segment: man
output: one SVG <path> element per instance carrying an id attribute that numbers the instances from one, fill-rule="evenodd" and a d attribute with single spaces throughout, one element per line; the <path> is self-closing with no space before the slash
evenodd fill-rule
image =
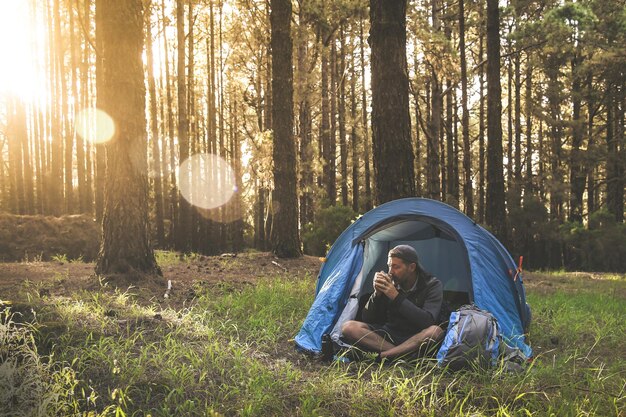
<path id="1" fill-rule="evenodd" d="M 442 304 L 443 294 L 441 282 L 421 268 L 415 249 L 408 245 L 399 245 L 390 250 L 388 256 L 389 273 L 377 272 L 373 280 L 374 292 L 370 297 L 362 312 L 362 321 L 348 320 L 342 327 L 342 337 L 347 341 L 369 351 L 379 352 L 379 358 L 391 358 L 415 352 L 423 353 L 422 349 L 433 345 L 443 338 L 443 331 L 437 324 Z"/>

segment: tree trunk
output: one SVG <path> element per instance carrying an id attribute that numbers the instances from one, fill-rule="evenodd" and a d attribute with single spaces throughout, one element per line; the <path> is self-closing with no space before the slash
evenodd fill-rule
<path id="1" fill-rule="evenodd" d="M 572 75 L 572 147 L 570 157 L 570 188 L 569 221 L 574 222 L 582 223 L 583 197 L 585 186 L 586 177 L 583 165 L 583 155 L 581 149 L 583 138 L 583 122 L 581 118 L 581 85 L 578 70 L 579 59 L 576 55 L 571 61 Z"/>
<path id="2" fill-rule="evenodd" d="M 271 0 L 271 12 L 270 16 L 271 28 L 272 82 L 272 115 L 274 138 L 273 154 L 274 166 L 274 179 L 273 204 L 275 212 L 271 235 L 272 249 L 275 254 L 280 257 L 299 257 L 301 253 L 298 225 L 298 216 L 296 178 L 296 156 L 294 139 L 292 131 L 293 125 L 293 86 L 292 43 L 290 23 L 292 13 L 290 0 Z"/>
<path id="3" fill-rule="evenodd" d="M 511 56 L 506 60 L 507 80 L 507 127 L 507 139 L 506 156 L 507 160 L 506 167 L 506 185 L 505 190 L 509 191 L 513 189 L 513 179 L 514 165 L 513 156 L 514 144 L 513 121 L 513 66 L 511 63 Z M 509 43 L 509 54 L 512 50 L 512 47 Z"/>
<path id="4" fill-rule="evenodd" d="M 520 56 L 520 52 L 516 52 L 514 59 L 514 85 L 515 89 L 514 112 L 514 136 L 515 140 L 514 155 L 514 167 L 513 190 L 512 202 L 515 207 L 519 207 L 521 203 L 522 168 L 521 153 L 522 144 L 521 141 L 521 79 Z"/>
<path id="5" fill-rule="evenodd" d="M 479 164 L 478 175 L 479 179 L 478 196 L 478 221 L 483 224 L 485 220 L 485 211 L 486 171 L 485 138 L 485 90 L 484 83 L 485 67 L 481 65 L 479 72 L 479 130 L 478 135 L 479 157 Z M 480 20 L 479 31 L 479 44 L 478 61 L 482 63 L 484 54 L 484 31 L 481 29 L 486 26 L 482 15 L 483 7 L 479 7 Z"/>
<path id="6" fill-rule="evenodd" d="M 526 132 L 526 171 L 524 197 L 528 198 L 533 195 L 534 191 L 533 189 L 532 158 L 533 153 L 532 138 L 533 105 L 532 84 L 532 74 L 533 74 L 530 55 L 527 58 L 526 68 L 525 101 L 526 108 L 525 112 Z"/>
<path id="7" fill-rule="evenodd" d="M 538 153 L 537 157 L 538 163 L 538 186 L 537 184 L 540 199 L 545 201 L 546 197 L 545 176 L 545 164 L 546 156 L 544 140 L 544 134 L 543 121 L 541 118 L 540 120 L 538 132 Z"/>
<path id="8" fill-rule="evenodd" d="M 434 67 L 431 66 L 430 82 L 431 88 L 431 105 L 430 114 L 429 133 L 427 136 L 427 194 L 430 199 L 441 200 L 441 190 L 440 149 L 440 133 L 442 120 L 442 97 L 441 85 Z M 437 33 L 441 30 L 441 25 L 439 17 L 439 11 L 440 5 L 439 0 L 432 0 L 432 10 L 433 32 Z"/>
<path id="9" fill-rule="evenodd" d="M 177 100 L 178 124 L 179 166 L 189 158 L 188 120 L 187 113 L 187 92 L 185 76 L 185 42 L 184 19 L 184 4 L 185 0 L 177 0 L 176 5 L 177 39 Z M 179 191 L 178 199 L 179 201 L 179 219 L 176 235 L 177 248 L 185 252 L 190 250 L 191 214 L 191 208 L 190 204 Z M 181 190 L 189 187 L 190 179 L 187 174 L 181 171 L 179 175 L 179 184 Z"/>
<path id="10" fill-rule="evenodd" d="M 93 198 L 92 175 L 93 174 L 92 165 L 93 143 L 89 141 L 85 141 L 84 138 L 76 137 L 80 140 L 77 143 L 77 150 L 79 146 L 84 147 L 82 159 L 80 153 L 77 153 L 77 159 L 81 165 L 80 160 L 83 159 L 84 168 L 85 168 L 83 176 L 84 180 L 84 185 L 81 189 L 79 182 L 79 192 L 83 213 L 93 214 Z M 91 106 L 91 97 L 93 93 L 91 87 L 90 80 L 91 58 L 89 33 L 83 33 L 82 60 L 81 78 L 82 104 L 83 108 L 87 108 Z M 90 21 L 91 5 L 91 0 L 86 0 L 83 2 L 84 8 L 82 18 L 86 21 Z M 79 164 L 78 175 L 81 177 Z"/>
<path id="11" fill-rule="evenodd" d="M 232 146 L 231 148 L 235 179 L 235 183 L 237 190 L 233 196 L 233 203 L 234 217 L 232 239 L 232 248 L 234 252 L 241 252 L 244 248 L 244 216 L 243 209 L 242 194 L 244 187 L 242 181 L 243 173 L 241 155 L 241 146 L 239 134 L 238 103 L 236 98 L 232 97 L 231 101 L 232 105 L 232 127 L 231 131 L 232 137 Z"/>
<path id="12" fill-rule="evenodd" d="M 616 211 L 616 220 L 619 222 L 624 222 L 624 188 L 626 184 L 626 161 L 626 134 L 625 130 L 626 126 L 626 91 L 623 83 L 617 87 L 617 97 L 615 101 L 616 125 L 616 133 L 618 144 L 618 153 L 617 157 L 618 165 L 618 185 Z"/>
<path id="13" fill-rule="evenodd" d="M 9 174 L 11 211 L 16 214 L 26 214 L 26 206 L 25 202 L 23 153 L 22 142 L 27 139 L 26 122 L 25 118 L 24 103 L 16 97 L 10 97 L 8 108 L 8 124 L 9 138 L 8 142 L 9 152 Z"/>
<path id="14" fill-rule="evenodd" d="M 165 74 L 166 105 L 167 121 L 167 133 L 165 137 L 168 139 L 169 146 L 169 171 L 170 175 L 169 182 L 169 186 L 167 194 L 169 202 L 168 205 L 170 213 L 169 242 L 171 246 L 175 247 L 176 243 L 176 231 L 179 220 L 179 211 L 176 172 L 176 148 L 174 140 L 174 115 L 173 106 L 172 87 L 170 81 L 170 60 L 169 51 L 166 34 L 166 20 L 164 0 L 161 0 L 161 19 L 163 23 L 163 37 L 162 35 Z"/>
<path id="15" fill-rule="evenodd" d="M 446 173 L 445 188 L 443 195 L 444 201 L 456 208 L 459 208 L 459 181 L 458 177 L 457 152 L 458 146 L 455 131 L 456 121 L 455 123 L 454 98 L 452 81 L 448 77 L 446 80 L 446 108 L 445 131 L 445 146 L 446 150 L 445 169 L 443 166 L 441 171 Z M 450 20 L 446 19 L 444 32 L 447 40 L 452 44 L 452 29 Z M 446 12 L 449 5 L 445 5 Z"/>
<path id="16" fill-rule="evenodd" d="M 54 14 L 50 16 L 51 26 L 50 38 L 55 40 L 50 42 L 51 54 L 50 79 L 52 88 L 51 97 L 51 113 L 52 137 L 50 161 L 50 175 L 48 179 L 48 186 L 46 187 L 48 191 L 49 213 L 56 216 L 60 216 L 63 212 L 63 205 L 64 201 L 63 196 L 63 138 L 62 125 L 61 94 L 59 82 L 62 77 L 59 73 L 62 68 L 60 64 L 60 45 L 61 41 L 60 20 L 56 18 L 60 0 L 53 0 Z"/>
<path id="17" fill-rule="evenodd" d="M 623 145 L 621 143 L 623 138 L 620 135 L 620 130 L 618 124 L 623 119 L 620 115 L 617 87 L 607 82 L 608 88 L 612 90 L 608 93 L 607 102 L 606 135 L 607 152 L 606 175 L 606 182 L 607 186 L 606 195 L 606 203 L 608 211 L 612 214 L 617 222 L 622 222 L 624 218 L 624 184 L 622 176 L 622 162 L 620 157 L 622 152 Z"/>
<path id="18" fill-rule="evenodd" d="M 469 126 L 468 93 L 467 95 L 467 66 L 465 48 L 465 25 L 464 0 L 459 0 L 459 43 L 461 76 L 461 95 L 462 117 L 461 124 L 462 130 L 463 152 L 463 173 L 464 179 L 463 192 L 464 212 L 472 219 L 474 215 L 474 209 L 473 190 L 471 166 L 471 150 Z"/>
<path id="19" fill-rule="evenodd" d="M 551 174 L 550 195 L 550 214 L 552 219 L 560 221 L 563 220 L 563 194 L 561 190 L 561 185 L 563 180 L 561 169 L 562 145 L 561 110 L 560 112 L 561 93 L 558 81 L 559 67 L 553 58 L 548 61 L 547 77 L 548 75 L 548 101 L 550 109 L 550 136 L 551 144 L 550 167 Z"/>
<path id="20" fill-rule="evenodd" d="M 360 187 L 359 172 L 359 166 L 360 162 L 359 153 L 359 139 L 357 129 L 357 106 L 356 83 L 357 74 L 355 64 L 354 54 L 350 54 L 350 97 L 351 105 L 350 109 L 351 131 L 350 141 L 351 145 L 352 157 L 351 163 L 352 167 L 352 208 L 355 213 L 359 212 Z"/>
<path id="21" fill-rule="evenodd" d="M 504 183 L 503 169 L 502 134 L 501 117 L 502 111 L 500 77 L 500 45 L 498 0 L 487 0 L 487 81 L 488 85 L 487 102 L 487 135 L 488 139 L 487 158 L 487 178 L 486 221 L 497 238 L 504 242 L 507 241 Z"/>
<path id="22" fill-rule="evenodd" d="M 587 147 L 591 154 L 596 146 L 594 131 L 595 103 L 593 91 L 593 74 L 589 73 L 586 80 L 586 88 L 588 92 L 587 102 L 587 106 L 589 110 L 586 125 L 588 141 Z M 587 188 L 587 210 L 589 214 L 594 213 L 596 209 L 597 189 L 595 182 L 595 171 L 596 163 L 589 158 L 586 162 Z"/>
<path id="23" fill-rule="evenodd" d="M 151 176 L 154 193 L 156 236 L 157 243 L 159 247 L 164 247 L 165 243 L 162 178 L 161 151 L 159 145 L 158 111 L 157 107 L 158 99 L 156 91 L 156 85 L 154 73 L 153 52 L 153 46 L 150 13 L 146 13 L 146 51 L 147 61 L 148 83 L 149 92 L 151 140 L 152 162 Z M 148 6 L 147 10 L 151 10 Z"/>
<path id="24" fill-rule="evenodd" d="M 367 111 L 367 93 L 365 79 L 365 67 L 363 21 L 361 18 L 359 27 L 360 33 L 359 39 L 360 51 L 361 81 L 362 100 L 362 122 L 364 135 L 363 139 L 365 174 L 365 211 L 370 211 L 373 207 L 373 195 L 371 186 L 370 147 L 369 133 Z"/>
<path id="25" fill-rule="evenodd" d="M 396 199 L 415 195 L 414 160 L 411 138 L 408 93 L 408 84 L 406 54 L 406 0 L 392 2 L 381 0 L 370 0 L 370 38 L 372 54 L 372 118 L 375 189 L 375 201 L 379 204 Z"/>
<path id="26" fill-rule="evenodd" d="M 328 153 L 329 161 L 329 176 L 327 179 L 327 186 L 329 190 L 329 202 L 331 206 L 335 206 L 337 201 L 337 114 L 337 95 L 338 91 L 337 74 L 337 58 L 336 43 L 334 37 L 331 38 L 330 69 L 330 73 L 331 77 L 330 82 L 330 136 Z"/>
<path id="27" fill-rule="evenodd" d="M 35 174 L 35 186 L 37 190 L 35 202 L 35 213 L 40 214 L 44 214 L 44 180 L 43 176 L 44 170 L 44 156 L 45 146 L 44 142 L 45 132 L 45 128 L 44 111 L 38 107 L 37 115 L 35 119 L 36 127 L 34 130 L 34 152 Z"/>
<path id="28" fill-rule="evenodd" d="M 345 86 L 346 72 L 346 68 L 345 57 L 346 53 L 345 42 L 345 35 L 342 26 L 339 31 L 339 40 L 340 44 L 338 72 L 338 93 L 339 97 L 338 120 L 338 127 L 340 150 L 341 191 L 341 197 L 342 205 L 347 207 L 349 203 L 348 194 L 348 154 L 346 126 L 346 90 Z"/>
<path id="29" fill-rule="evenodd" d="M 96 264 L 96 274 L 129 274 L 138 279 L 143 273 L 160 274 L 149 240 L 148 213 L 148 193 L 145 118 L 145 89 L 141 56 L 143 47 L 143 21 L 141 0 L 108 0 L 97 3 L 100 7 L 95 12 L 101 16 L 103 78 L 97 106 L 107 112 L 116 121 L 116 131 L 114 137 L 107 145 L 107 168 L 106 191 L 101 248 Z"/>
<path id="30" fill-rule="evenodd" d="M 321 49 L 322 47 L 321 70 L 321 113 L 320 136 L 320 141 L 322 165 L 322 184 L 326 192 L 326 204 L 331 206 L 331 201 L 335 202 L 332 196 L 332 184 L 335 182 L 330 180 L 332 176 L 331 169 L 331 163 L 330 146 L 331 138 L 330 115 L 330 106 L 329 79 L 328 74 L 329 70 L 328 57 L 328 47 L 322 42 Z"/>
<path id="31" fill-rule="evenodd" d="M 454 116 L 453 107 L 454 107 L 451 81 L 447 80 L 446 109 L 446 120 L 445 124 L 446 128 L 446 168 L 447 178 L 446 197 L 445 201 L 449 204 L 457 208 L 459 203 L 458 182 L 458 176 L 455 168 L 456 164 L 456 154 L 455 150 L 456 146 L 456 137 L 454 134 Z"/>
<path id="32" fill-rule="evenodd" d="M 59 163 L 63 163 L 63 177 L 62 182 L 64 191 L 63 210 L 66 213 L 72 213 L 74 208 L 73 199 L 73 183 L 72 179 L 73 165 L 72 161 L 73 155 L 73 136 L 71 132 L 69 121 L 68 90 L 66 76 L 64 38 L 61 31 L 61 23 L 60 0 L 56 0 L 54 9 L 55 21 L 55 32 L 57 44 L 56 56 L 57 74 L 57 82 L 59 86 L 60 100 L 60 111 L 58 114 L 61 139 L 59 146 L 63 149 L 63 157 L 60 157 Z"/>
<path id="33" fill-rule="evenodd" d="M 307 67 L 307 59 L 308 38 L 306 30 L 306 25 L 301 15 L 300 21 L 298 25 L 297 70 L 299 94 L 299 128 L 300 144 L 299 149 L 300 171 L 300 228 L 301 230 L 309 223 L 313 221 L 313 168 L 312 164 L 314 160 L 311 135 L 312 127 L 311 106 L 309 96 L 308 72 Z"/>
<path id="34" fill-rule="evenodd" d="M 77 133 L 75 128 L 72 128 L 72 135 L 74 136 L 76 147 L 76 167 L 78 191 L 78 197 L 77 202 L 78 212 L 83 213 L 87 213 L 86 200 L 88 197 L 86 188 L 85 155 L 85 145 L 83 137 Z M 71 47 L 72 77 L 72 95 L 75 101 L 74 110 L 75 115 L 82 101 L 79 94 L 77 69 L 79 66 L 79 54 L 78 37 L 75 30 L 73 7 L 68 10 L 69 15 Z M 86 72 L 88 67 L 86 62 L 81 62 L 82 73 Z M 86 81 L 84 85 L 86 88 Z"/>

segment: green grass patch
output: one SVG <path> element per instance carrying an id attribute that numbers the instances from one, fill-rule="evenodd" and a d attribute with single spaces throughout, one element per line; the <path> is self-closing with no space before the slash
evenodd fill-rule
<path id="1" fill-rule="evenodd" d="M 552 285 L 531 285 L 527 295 L 534 314 L 529 338 L 537 356 L 524 374 L 506 374 L 501 368 L 488 372 L 444 373 L 430 360 L 382 365 L 370 362 L 325 364 L 294 351 L 292 342 L 313 300 L 312 277 L 272 277 L 251 283 L 198 283 L 193 302 L 178 311 L 157 303 L 141 305 L 132 288 L 124 292 L 104 287 L 97 291 L 78 291 L 68 297 L 38 296 L 34 287 L 27 309 L 35 311 L 30 316 L 3 314 L 0 324 L 0 415 L 181 416 L 241 415 L 246 416 L 494 416 L 571 415 L 620 416 L 626 411 L 626 371 L 623 344 L 626 329 L 625 284 L 623 277 L 587 283 L 582 276 L 562 275 L 537 277 Z"/>

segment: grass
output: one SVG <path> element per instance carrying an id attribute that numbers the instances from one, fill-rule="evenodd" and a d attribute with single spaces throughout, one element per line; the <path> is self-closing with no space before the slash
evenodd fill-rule
<path id="1" fill-rule="evenodd" d="M 254 285 L 196 284 L 194 302 L 179 310 L 156 304 L 140 304 L 134 290 L 121 291 L 103 287 L 98 291 L 77 291 L 69 297 L 40 297 L 32 285 L 28 307 L 35 311 L 24 325 L 24 315 L 6 307 L 0 321 L 0 415 L 171 416 L 216 416 L 220 415 L 271 416 L 295 415 L 300 416 L 536 416 L 620 416 L 626 413 L 626 357 L 623 349 L 626 329 L 625 276 L 591 280 L 584 274 L 538 274 L 526 290 L 534 314 L 529 338 L 537 356 L 524 374 L 508 374 L 500 370 L 446 374 L 429 361 L 381 365 L 370 362 L 325 364 L 294 352 L 291 339 L 297 332 L 313 299 L 312 278 L 279 276 L 260 280 Z"/>
<path id="2" fill-rule="evenodd" d="M 181 263 L 185 263 L 187 264 L 198 258 L 199 255 L 195 253 L 183 254 L 185 253 L 178 253 L 170 251 L 160 250 L 155 250 L 155 257 L 159 266 L 164 267 L 172 265 L 176 265 Z"/>

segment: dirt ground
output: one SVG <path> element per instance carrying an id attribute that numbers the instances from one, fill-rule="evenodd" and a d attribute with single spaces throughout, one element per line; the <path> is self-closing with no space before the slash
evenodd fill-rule
<path id="1" fill-rule="evenodd" d="M 0 307 L 8 301 L 16 307 L 20 304 L 29 311 L 27 295 L 35 293 L 41 296 L 67 297 L 78 291 L 113 291 L 117 288 L 123 292 L 130 288 L 138 304 L 167 306 L 176 310 L 189 306 L 195 298 L 195 289 L 197 284 L 207 287 L 228 285 L 227 289 L 236 290 L 254 284 L 259 280 L 279 276 L 292 276 L 310 280 L 311 292 L 314 291 L 316 279 L 323 261 L 316 257 L 306 256 L 296 259 L 279 259 L 268 252 L 225 254 L 218 256 L 183 256 L 171 253 L 160 264 L 163 273 L 162 277 L 132 281 L 124 277 L 99 278 L 94 271 L 94 262 L 35 261 L 14 263 L 0 262 Z M 538 294 L 551 294 L 557 291 L 574 293 L 585 289 L 598 291 L 598 286 L 604 286 L 626 300 L 626 286 L 611 286 L 612 274 L 576 273 L 563 274 L 527 273 L 523 275 L 526 289 Z M 275 346 L 274 352 L 268 356 L 267 361 L 290 361 L 304 372 L 315 372 L 327 365 L 295 351 L 292 340 L 283 340 Z M 168 281 L 171 282 L 171 291 L 167 291 Z"/>
<path id="2" fill-rule="evenodd" d="M 131 287 L 138 296 L 138 301 L 164 300 L 169 280 L 172 289 L 168 292 L 167 302 L 173 308 L 181 307 L 193 298 L 193 284 L 200 283 L 211 285 L 226 282 L 235 288 L 254 284 L 257 280 L 278 275 L 289 275 L 310 278 L 313 287 L 322 263 L 321 258 L 306 256 L 296 259 L 279 259 L 267 252 L 257 253 L 225 254 L 218 256 L 189 256 L 176 259 L 176 255 L 161 264 L 162 277 L 132 281 L 122 277 L 99 278 L 94 271 L 94 264 L 89 262 L 78 262 L 40 261 L 13 263 L 0 263 L 0 300 L 23 301 L 24 291 L 18 291 L 25 286 L 33 288 L 42 295 L 65 296 L 80 290 L 93 290 L 103 286 L 125 290 Z"/>
<path id="3" fill-rule="evenodd" d="M 322 262 L 319 257 L 306 256 L 296 259 L 278 259 L 269 252 L 226 254 L 219 256 L 207 256 L 195 255 L 185 257 L 169 253 L 166 260 L 160 263 L 163 276 L 153 279 L 143 279 L 137 282 L 123 277 L 100 278 L 94 273 L 94 262 L 78 262 L 40 261 L 12 263 L 0 262 L 0 310 L 4 304 L 10 303 L 14 310 L 26 313 L 24 317 L 29 316 L 30 308 L 27 294 L 36 294 L 40 296 L 65 297 L 80 291 L 101 291 L 130 290 L 138 304 L 152 306 L 156 304 L 178 310 L 190 305 L 196 296 L 195 291 L 198 283 L 204 288 L 214 286 L 223 286 L 226 282 L 229 290 L 236 291 L 263 279 L 279 276 L 293 276 L 310 280 L 311 292 L 314 293 L 315 284 Z M 327 365 L 319 360 L 295 351 L 293 340 L 285 339 L 276 344 L 272 352 L 255 352 L 271 365 L 275 362 L 289 361 L 306 373 L 315 373 Z M 171 281 L 171 290 L 167 291 L 168 281 Z"/>

